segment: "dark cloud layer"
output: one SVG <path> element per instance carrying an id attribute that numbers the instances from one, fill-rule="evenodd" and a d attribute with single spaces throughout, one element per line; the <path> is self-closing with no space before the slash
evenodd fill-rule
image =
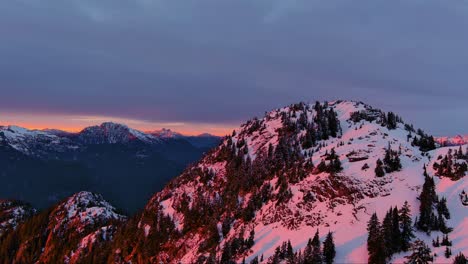
<path id="1" fill-rule="evenodd" d="M 346 99 L 362 100 L 378 107 L 398 112 L 407 119 L 435 134 L 467 133 L 468 65 L 468 5 L 466 1 L 410 0 L 383 1 L 377 0 L 194 0 L 180 1 L 158 0 L 75 0 L 12 0 L 0 2 L 0 111 L 26 111 L 48 113 L 104 115 L 155 121 L 219 123 L 235 123 L 273 108 L 299 101 Z"/>

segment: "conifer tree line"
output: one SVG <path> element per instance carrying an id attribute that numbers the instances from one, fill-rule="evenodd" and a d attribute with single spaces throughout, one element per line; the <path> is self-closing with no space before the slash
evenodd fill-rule
<path id="1" fill-rule="evenodd" d="M 460 252 L 454 259 L 454 260 L 453 264 L 468 264 L 468 259 L 464 254 Z"/>
<path id="2" fill-rule="evenodd" d="M 323 243 L 321 243 L 318 229 L 312 239 L 309 239 L 306 247 L 302 250 L 294 251 L 289 240 L 282 243 L 282 245 L 277 247 L 274 254 L 266 260 L 266 263 L 271 264 L 278 264 L 282 263 L 295 264 L 330 264 L 334 263 L 336 252 L 333 236 L 333 234 L 329 231 Z M 253 258 L 250 264 L 257 264 L 263 261 L 263 256 L 261 256 L 259 260 L 258 256 Z"/>
<path id="3" fill-rule="evenodd" d="M 247 239 L 243 239 L 243 231 L 241 231 L 239 236 L 234 238 L 233 240 L 226 242 L 224 246 L 222 251 L 220 263 L 225 264 L 231 263 L 235 263 L 234 261 L 237 257 L 238 256 L 250 250 L 254 244 L 254 240 L 255 234 L 254 230 L 252 229 Z"/>
<path id="4" fill-rule="evenodd" d="M 401 117 L 392 112 L 386 113 L 380 110 L 372 109 L 367 109 L 365 110 L 358 111 L 350 113 L 350 120 L 356 123 L 364 120 L 370 122 L 377 121 L 381 126 L 386 127 L 390 130 L 397 129 L 397 123 L 404 123 Z"/>
<path id="5" fill-rule="evenodd" d="M 411 211 L 408 202 L 405 202 L 403 206 L 399 211 L 397 207 L 389 208 L 381 224 L 376 213 L 372 215 L 367 225 L 368 235 L 367 245 L 369 256 L 368 262 L 376 264 L 386 263 L 388 259 L 390 259 L 393 254 L 404 251 L 408 251 L 411 245 L 411 241 L 414 237 L 413 225 L 411 215 Z"/>
<path id="6" fill-rule="evenodd" d="M 330 152 L 326 151 L 325 156 L 325 158 L 321 160 L 321 162 L 317 165 L 315 173 L 327 172 L 333 174 L 337 173 L 343 170 L 339 157 L 336 153 L 334 148 L 332 148 Z"/>
<path id="7" fill-rule="evenodd" d="M 300 137 L 301 145 L 303 149 L 308 149 L 317 145 L 317 142 L 321 140 L 326 140 L 332 137 L 336 137 L 342 132 L 339 120 L 338 120 L 336 112 L 331 108 L 329 106 L 327 102 L 323 104 L 316 102 L 312 109 L 316 111 L 314 117 L 310 116 L 311 106 L 308 104 L 302 103 L 291 105 L 289 113 L 285 112 L 280 113 L 283 124 L 286 129 L 286 132 L 296 134 L 305 129 L 305 135 Z"/>
<path id="8" fill-rule="evenodd" d="M 451 178 L 453 180 L 457 180 L 464 177 L 468 170 L 468 146 L 465 153 L 463 151 L 460 145 L 459 149 L 454 152 L 450 148 L 445 156 L 440 155 L 437 159 L 437 161 L 433 163 L 433 168 L 436 172 L 436 176 L 443 176 Z"/>
<path id="9" fill-rule="evenodd" d="M 430 248 L 422 240 L 416 239 L 411 245 L 410 249 L 412 252 L 410 255 L 405 258 L 409 259 L 404 263 L 409 264 L 425 264 L 432 263 L 434 259 Z"/>
<path id="10" fill-rule="evenodd" d="M 433 137 L 427 134 L 422 130 L 418 129 L 416 133 L 418 135 L 413 137 L 412 145 L 414 146 L 418 146 L 421 151 L 426 152 L 432 150 L 434 150 L 436 147 L 435 141 Z M 411 137 L 411 130 L 409 136 Z M 417 136 L 419 136 L 419 140 L 418 138 Z"/>
<path id="11" fill-rule="evenodd" d="M 390 173 L 392 172 L 401 170 L 402 167 L 400 157 L 400 151 L 396 151 L 391 149 L 390 142 L 388 146 L 385 150 L 385 153 L 383 161 L 379 159 L 376 161 L 375 174 L 378 177 L 383 177 L 386 173 Z"/>
<path id="12" fill-rule="evenodd" d="M 440 200 L 436 193 L 434 179 L 428 175 L 427 171 L 424 165 L 424 175 L 425 181 L 421 193 L 419 197 L 420 203 L 420 207 L 419 209 L 420 213 L 419 218 L 416 222 L 416 227 L 420 230 L 428 233 L 428 234 L 432 231 L 440 231 L 446 234 L 452 231 L 452 228 L 447 227 L 446 222 L 447 219 L 450 219 L 450 213 L 447 206 L 447 201 L 445 197 L 442 197 Z"/>

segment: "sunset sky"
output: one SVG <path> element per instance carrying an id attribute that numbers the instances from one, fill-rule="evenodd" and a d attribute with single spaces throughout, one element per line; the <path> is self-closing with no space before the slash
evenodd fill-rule
<path id="1" fill-rule="evenodd" d="M 142 130 L 154 130 L 164 127 L 190 134 L 205 132 L 221 135 L 229 132 L 245 120 L 275 108 L 301 101 L 345 99 L 359 100 L 388 111 L 395 111 L 408 121 L 434 135 L 466 134 L 468 130 L 468 73 L 468 33 L 467 1 L 446 2 L 433 0 L 421 1 L 378 1 L 372 0 L 352 1 L 300 0 L 294 1 L 272 0 L 194 0 L 180 1 L 158 0 L 79 0 L 11 0 L 0 3 L 0 124 L 14 124 L 35 128 L 52 127 L 76 131 L 86 126 L 108 121 L 122 122 Z"/>

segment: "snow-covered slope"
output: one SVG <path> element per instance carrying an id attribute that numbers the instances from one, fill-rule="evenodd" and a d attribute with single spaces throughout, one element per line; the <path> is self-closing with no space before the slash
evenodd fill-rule
<path id="1" fill-rule="evenodd" d="M 63 230 L 69 230 L 73 228 L 74 231 L 81 233 L 87 228 L 94 225 L 111 220 L 123 220 L 125 217 L 119 214 L 114 207 L 104 200 L 101 195 L 89 192 L 83 191 L 72 196 L 62 203 L 57 206 L 52 212 L 51 223 L 54 231 Z"/>
<path id="2" fill-rule="evenodd" d="M 17 225 L 21 223 L 25 220 L 30 217 L 35 213 L 35 209 L 34 209 L 29 205 L 19 201 L 9 200 L 0 200 L 0 237 L 5 233 L 15 229 Z"/>
<path id="3" fill-rule="evenodd" d="M 0 127 L 0 146 L 9 146 L 27 155 L 37 156 L 41 157 L 47 155 L 48 153 L 61 152 L 76 148 L 76 144 L 69 138 L 65 136 L 60 136 L 53 132 L 36 130 L 30 130 L 16 126 L 6 126 L 4 127 Z"/>
<path id="4" fill-rule="evenodd" d="M 40 213 L 29 218 L 25 223 L 18 226 L 17 230 L 6 234 L 7 238 L 4 242 L 3 247 L 0 248 L 2 260 L 6 263 L 87 263 L 86 258 L 94 247 L 101 243 L 111 240 L 116 228 L 126 217 L 118 213 L 115 208 L 103 199 L 101 195 L 88 192 L 80 192 L 70 197 L 51 209 Z M 1 251 L 7 249 L 7 252 Z"/>
<path id="5" fill-rule="evenodd" d="M 319 105 L 299 104 L 272 111 L 261 119 L 253 119 L 240 127 L 218 147 L 153 197 L 145 209 L 146 214 L 157 212 L 169 215 L 177 228 L 184 235 L 179 239 L 170 238 L 167 244 L 178 249 L 157 253 L 154 257 L 159 260 L 167 260 L 191 263 L 209 256 L 213 249 L 220 259 L 223 247 L 238 237 L 247 239 L 249 232 L 254 231 L 254 246 L 236 255 L 238 262 L 245 256 L 247 262 L 258 256 L 264 255 L 265 262 L 284 241 L 290 240 L 295 250 L 303 249 L 318 228 L 323 236 L 329 231 L 334 233 L 337 249 L 336 263 L 365 263 L 367 259 L 367 223 L 372 213 L 376 212 L 381 220 L 391 206 L 401 207 L 406 200 L 410 203 L 414 218 L 418 213 L 419 204 L 418 197 L 424 180 L 423 167 L 427 164 L 429 176 L 434 176 L 433 163 L 439 155 L 446 154 L 449 148 L 441 148 L 424 153 L 412 143 L 422 141 L 422 133 L 416 133 L 410 125 L 405 125 L 398 116 L 386 115 L 381 111 L 359 102 L 338 101 Z M 438 194 L 447 198 L 452 217 L 447 223 L 455 229 L 451 235 L 453 242 L 452 253 L 464 252 L 468 256 L 468 208 L 460 203 L 460 193 L 468 188 L 466 177 L 453 181 L 442 176 L 436 180 Z M 374 170 L 378 159 L 384 159 L 385 153 L 389 148 L 397 153 L 401 161 L 401 170 L 388 173 L 382 177 L 376 177 Z M 331 172 L 327 167 L 333 159 L 331 153 L 336 153 L 343 169 L 337 173 Z M 140 226 L 149 237 L 155 228 L 143 215 Z M 439 233 L 433 232 L 430 239 L 425 233 L 416 233 L 419 238 L 429 241 Z M 438 248 L 436 261 L 443 262 L 447 261 L 440 252 L 443 248 Z M 401 261 L 402 254 L 394 257 L 396 262 Z M 334 127 L 334 115 L 340 126 Z M 133 260 L 136 253 L 126 257 Z M 310 137 L 316 139 L 308 143 Z"/>

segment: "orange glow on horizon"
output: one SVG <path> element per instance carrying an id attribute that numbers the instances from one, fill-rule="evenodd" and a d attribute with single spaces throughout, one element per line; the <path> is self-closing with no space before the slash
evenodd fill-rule
<path id="1" fill-rule="evenodd" d="M 170 129 L 175 132 L 185 135 L 198 135 L 203 133 L 207 133 L 219 136 L 229 135 L 236 126 L 234 125 L 199 123 L 171 122 L 153 122 L 130 119 L 99 116 L 76 116 L 58 115 L 14 114 L 4 114 L 0 115 L 0 125 L 2 126 L 13 125 L 30 129 L 35 129 L 39 130 L 48 129 L 57 129 L 69 132 L 79 132 L 86 127 L 97 125 L 99 125 L 104 122 L 112 122 L 124 124 L 131 128 L 136 129 L 142 132 L 159 130 L 163 128 Z"/>

